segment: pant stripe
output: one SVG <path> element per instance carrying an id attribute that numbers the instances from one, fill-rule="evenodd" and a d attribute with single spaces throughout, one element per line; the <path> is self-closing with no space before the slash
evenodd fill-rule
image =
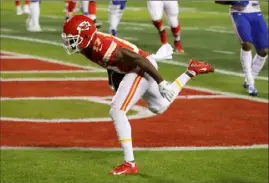
<path id="1" fill-rule="evenodd" d="M 182 89 L 183 87 L 179 81 L 177 80 L 175 81 L 179 89 Z"/>
<path id="2" fill-rule="evenodd" d="M 144 73 L 140 71 L 136 78 L 135 79 L 131 88 L 123 104 L 120 109 L 121 110 L 125 111 L 127 107 L 132 99 L 137 88 L 142 78 L 142 73 Z"/>
<path id="3" fill-rule="evenodd" d="M 121 142 L 119 143 L 132 142 L 132 139 L 131 138 L 128 138 L 119 140 Z"/>
<path id="4" fill-rule="evenodd" d="M 237 26 L 234 20 L 232 13 L 230 13 L 230 17 L 232 21 L 233 28 L 238 39 L 239 39 L 240 43 L 243 43 L 244 42 L 241 37 L 238 31 Z"/>

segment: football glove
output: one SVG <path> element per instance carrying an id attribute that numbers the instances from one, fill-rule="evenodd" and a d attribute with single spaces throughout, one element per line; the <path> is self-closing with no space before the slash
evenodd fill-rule
<path id="1" fill-rule="evenodd" d="M 174 99 L 176 94 L 172 87 L 171 86 L 167 81 L 161 81 L 163 82 L 159 83 L 159 90 L 162 96 L 163 97 L 165 98 L 170 102 Z"/>

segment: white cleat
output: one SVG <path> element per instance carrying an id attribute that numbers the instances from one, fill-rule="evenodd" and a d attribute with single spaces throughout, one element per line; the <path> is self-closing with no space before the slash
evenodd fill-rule
<path id="1" fill-rule="evenodd" d="M 26 29 L 30 32 L 41 32 L 42 31 L 40 27 L 40 25 L 32 25 L 34 26 L 30 26 Z"/>
<path id="2" fill-rule="evenodd" d="M 248 94 L 251 96 L 257 96 L 258 94 L 258 92 L 254 85 L 249 85 L 247 89 L 248 90 Z"/>
<path id="3" fill-rule="evenodd" d="M 16 15 L 22 15 L 23 13 L 21 6 L 17 6 L 16 9 Z"/>
<path id="4" fill-rule="evenodd" d="M 33 26 L 33 22 L 31 17 L 29 14 L 28 17 L 26 20 L 26 29 L 28 29 L 28 28 Z"/>
<path id="5" fill-rule="evenodd" d="M 29 5 L 24 5 L 23 10 L 23 11 L 25 14 L 29 14 L 30 13 L 30 9 Z"/>

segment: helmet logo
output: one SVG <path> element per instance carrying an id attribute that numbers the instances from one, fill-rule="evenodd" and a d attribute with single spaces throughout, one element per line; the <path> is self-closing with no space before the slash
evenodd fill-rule
<path id="1" fill-rule="evenodd" d="M 82 22 L 78 25 L 77 30 L 80 31 L 89 30 L 90 26 L 91 26 L 89 22 L 88 21 L 84 21 Z"/>

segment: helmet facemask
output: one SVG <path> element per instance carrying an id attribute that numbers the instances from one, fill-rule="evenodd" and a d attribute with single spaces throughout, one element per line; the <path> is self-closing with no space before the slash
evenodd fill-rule
<path id="1" fill-rule="evenodd" d="M 83 49 L 87 48 L 90 44 L 96 32 L 96 28 L 93 21 L 87 17 L 83 15 L 75 15 L 67 21 L 64 25 L 64 29 L 62 35 L 63 42 L 63 46 L 68 54 L 70 55 L 74 53 L 79 52 Z"/>
<path id="2" fill-rule="evenodd" d="M 81 48 L 80 50 L 79 45 L 81 43 L 83 39 L 79 36 L 81 35 L 67 35 L 64 33 L 62 33 L 63 45 L 63 46 L 68 54 L 70 55 L 74 53 L 80 52 Z"/>

